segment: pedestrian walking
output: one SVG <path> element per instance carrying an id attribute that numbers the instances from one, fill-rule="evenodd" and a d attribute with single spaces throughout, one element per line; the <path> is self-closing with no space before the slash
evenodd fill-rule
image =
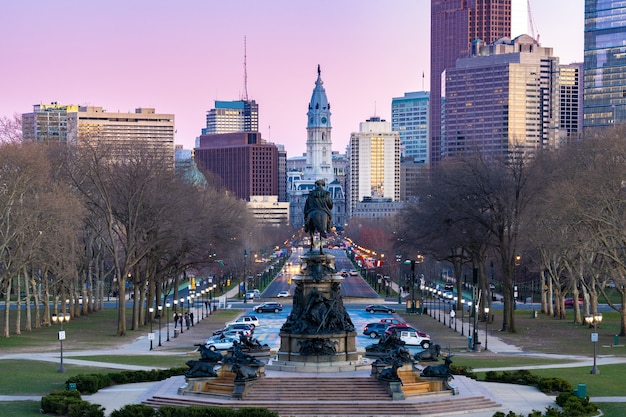
<path id="1" fill-rule="evenodd" d="M 175 328 L 176 330 L 179 320 L 179 316 L 177 312 L 174 313 L 174 318 Z"/>
<path id="2" fill-rule="evenodd" d="M 189 313 L 186 312 L 184 315 L 184 318 L 187 330 L 191 329 L 190 328 L 190 317 Z M 181 324 L 182 326 L 182 323 Z"/>
<path id="3" fill-rule="evenodd" d="M 194 324 L 194 316 L 193 312 L 191 312 L 189 313 L 191 324 L 192 327 Z"/>

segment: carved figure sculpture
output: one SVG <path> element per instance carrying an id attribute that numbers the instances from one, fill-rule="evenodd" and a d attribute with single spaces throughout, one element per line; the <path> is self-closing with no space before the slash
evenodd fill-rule
<path id="1" fill-rule="evenodd" d="M 213 351 L 209 349 L 203 344 L 198 344 L 194 346 L 198 346 L 201 354 L 201 359 L 202 361 L 215 363 L 221 361 L 222 357 L 221 353 Z"/>
<path id="2" fill-rule="evenodd" d="M 435 344 L 424 350 L 415 354 L 414 356 L 415 360 L 420 361 L 438 361 L 440 354 L 441 349 L 439 344 Z"/>
<path id="3" fill-rule="evenodd" d="M 444 364 L 427 366 L 422 372 L 421 375 L 423 377 L 438 377 L 447 379 L 454 378 L 450 370 L 450 365 L 452 364 L 451 355 L 448 355 L 445 359 Z"/>
<path id="4" fill-rule="evenodd" d="M 214 367 L 215 363 L 211 363 L 204 361 L 192 360 L 185 362 L 189 368 L 184 374 L 187 377 L 217 377 L 217 373 L 215 372 Z"/>
<path id="5" fill-rule="evenodd" d="M 319 253 L 323 254 L 321 239 L 327 237 L 327 233 L 332 229 L 332 213 L 333 203 L 329 193 L 325 188 L 325 182 L 322 178 L 315 182 L 315 188 L 309 194 L 305 203 L 304 212 L 304 231 L 310 234 L 311 244 L 310 251 L 313 252 L 314 242 L 314 233 L 319 231 L 320 239 L 320 246 Z"/>
<path id="6" fill-rule="evenodd" d="M 231 370 L 236 373 L 235 380 L 244 381 L 258 378 L 258 368 L 246 365 L 236 363 L 233 364 Z"/>

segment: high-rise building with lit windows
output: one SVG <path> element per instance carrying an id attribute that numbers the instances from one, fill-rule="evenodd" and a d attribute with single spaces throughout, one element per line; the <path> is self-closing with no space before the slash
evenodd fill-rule
<path id="1" fill-rule="evenodd" d="M 215 107 L 207 112 L 206 119 L 206 126 L 202 131 L 202 135 L 213 134 L 258 131 L 258 104 L 253 100 L 239 100 L 235 101 L 215 101 Z"/>
<path id="2" fill-rule="evenodd" d="M 387 122 L 379 117 L 373 117 L 360 124 L 359 131 L 351 134 L 348 150 L 349 167 L 348 172 L 348 217 L 354 216 L 361 209 L 357 206 L 362 202 L 374 203 L 379 202 L 398 202 L 400 198 L 400 134 L 391 130 L 391 123 Z"/>
<path id="3" fill-rule="evenodd" d="M 585 0 L 584 48 L 583 111 L 584 115 L 583 122 L 584 129 L 600 127 L 606 127 L 626 122 L 626 52 L 624 48 L 626 44 L 626 2 L 615 0 Z"/>
<path id="4" fill-rule="evenodd" d="M 458 58 L 469 56 L 471 42 L 479 39 L 489 44 L 500 38 L 511 36 L 511 0 L 431 0 L 431 42 L 430 49 L 431 53 L 430 80 L 430 143 L 431 163 L 436 164 L 441 160 L 442 123 L 441 118 L 441 97 L 442 73 L 448 68 L 453 68 Z"/>

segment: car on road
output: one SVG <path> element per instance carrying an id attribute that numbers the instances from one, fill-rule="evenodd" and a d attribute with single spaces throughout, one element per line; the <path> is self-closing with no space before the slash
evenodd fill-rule
<path id="1" fill-rule="evenodd" d="M 250 290 L 246 291 L 246 295 L 245 297 L 250 300 L 255 299 L 259 299 L 261 296 L 260 291 L 257 289 L 253 289 L 255 290 Z"/>
<path id="2" fill-rule="evenodd" d="M 363 334 L 373 339 L 384 335 L 385 331 L 389 325 L 389 324 L 378 322 L 369 323 L 363 327 Z"/>
<path id="3" fill-rule="evenodd" d="M 351 276 L 355 276 L 359 275 L 357 270 L 354 269 L 349 272 L 349 273 Z"/>
<path id="4" fill-rule="evenodd" d="M 267 312 L 273 312 L 278 313 L 276 312 L 282 311 L 283 307 L 281 303 L 273 302 L 265 302 L 253 307 L 254 311 L 258 313 Z"/>
<path id="5" fill-rule="evenodd" d="M 278 298 L 291 297 L 290 292 L 285 290 L 286 291 L 281 291 L 275 296 Z"/>
<path id="6" fill-rule="evenodd" d="M 373 304 L 375 305 L 369 305 L 365 307 L 365 311 L 368 312 L 373 313 L 378 312 L 391 313 L 395 313 L 395 309 L 388 307 L 387 306 L 378 304 Z"/>
<path id="7" fill-rule="evenodd" d="M 340 273 L 341 276 L 344 277 L 344 278 L 349 276 L 349 275 L 348 271 L 344 270 L 343 269 Z"/>
<path id="8" fill-rule="evenodd" d="M 242 316 L 233 321 L 226 323 L 226 326 L 242 323 L 251 325 L 253 329 L 254 328 L 260 325 L 260 320 L 255 316 L 249 316 L 245 315 L 247 316 Z"/>
<path id="9" fill-rule="evenodd" d="M 574 299 L 572 298 L 565 298 L 564 301 L 564 306 L 566 307 L 573 308 L 574 304 Z M 584 302 L 582 298 L 580 298 L 579 297 L 578 302 L 579 307 L 582 307 Z"/>
<path id="10" fill-rule="evenodd" d="M 205 347 L 212 351 L 221 350 L 226 350 L 232 348 L 235 341 L 239 342 L 239 338 L 234 336 L 229 336 L 219 335 L 217 336 L 213 336 L 205 341 Z"/>
<path id="11" fill-rule="evenodd" d="M 217 330 L 213 332 L 213 336 L 220 335 L 220 334 L 229 332 L 233 333 L 237 333 L 246 336 L 250 336 L 254 333 L 254 329 L 251 325 L 243 323 L 239 323 L 235 324 L 232 324 L 224 327 L 224 328 Z"/>

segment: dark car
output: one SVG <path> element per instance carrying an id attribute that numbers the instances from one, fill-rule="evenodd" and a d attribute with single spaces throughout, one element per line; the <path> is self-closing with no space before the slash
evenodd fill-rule
<path id="1" fill-rule="evenodd" d="M 573 308 L 574 304 L 574 299 L 572 298 L 565 298 L 564 301 L 564 306 L 566 307 Z M 578 301 L 579 307 L 582 307 L 584 302 L 585 301 L 581 298 L 579 298 Z"/>
<path id="2" fill-rule="evenodd" d="M 281 303 L 273 302 L 266 302 L 258 305 L 253 308 L 254 311 L 259 313 L 266 312 L 273 312 L 278 313 L 276 312 L 282 311 L 283 307 Z"/>
<path id="3" fill-rule="evenodd" d="M 213 332 L 213 335 L 220 335 L 223 333 L 236 333 L 241 334 L 245 336 L 251 336 L 254 332 L 254 327 L 248 324 L 242 323 L 238 323 L 236 324 L 232 324 L 220 329 Z"/>
<path id="4" fill-rule="evenodd" d="M 384 305 L 369 305 L 365 307 L 365 311 L 368 312 L 373 313 L 378 312 L 391 313 L 395 313 L 395 309 L 388 307 Z"/>
<path id="5" fill-rule="evenodd" d="M 363 334 L 368 336 L 371 338 L 377 338 L 383 335 L 389 324 L 378 322 L 373 323 L 368 323 L 365 327 L 364 325 Z"/>

